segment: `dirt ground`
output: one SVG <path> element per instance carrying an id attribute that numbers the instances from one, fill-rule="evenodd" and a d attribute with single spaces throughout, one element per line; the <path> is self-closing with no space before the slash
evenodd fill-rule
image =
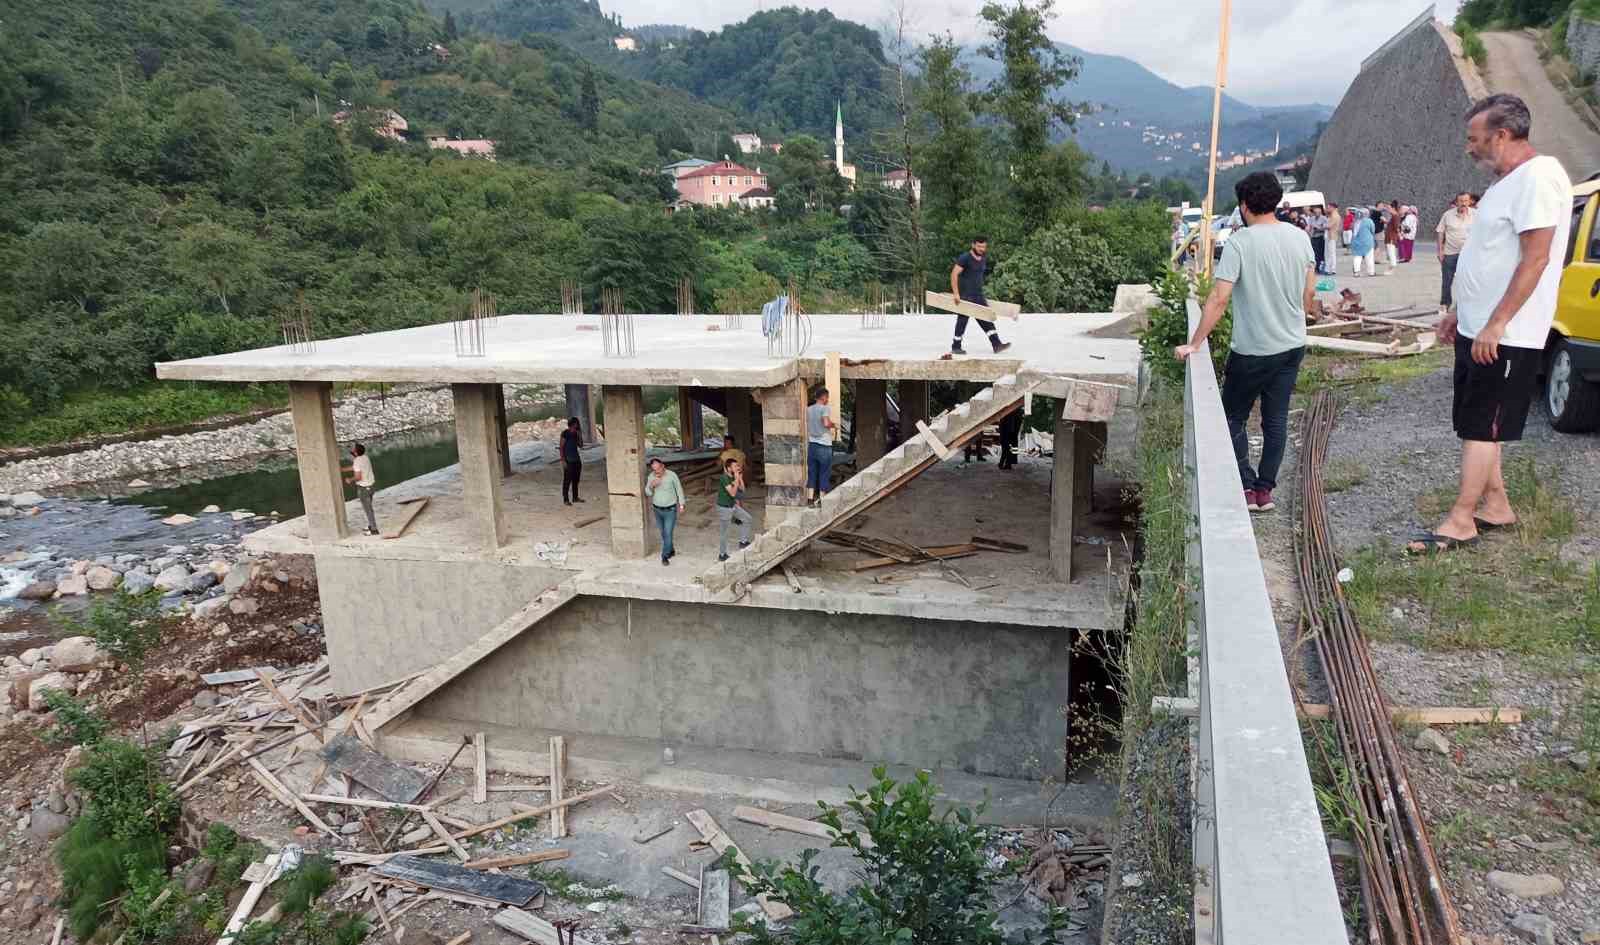
<path id="1" fill-rule="evenodd" d="M 1401 727 L 1406 760 L 1463 925 L 1480 944 L 1534 937 L 1513 927 L 1550 919 L 1557 943 L 1600 942 L 1600 773 L 1600 571 L 1594 570 L 1600 536 L 1600 438 L 1556 434 L 1535 405 L 1524 441 L 1505 450 L 1508 487 L 1522 524 L 1485 537 L 1480 547 L 1433 560 L 1410 560 L 1400 548 L 1411 534 L 1434 527 L 1454 493 L 1460 447 L 1449 426 L 1450 370 L 1447 351 L 1417 358 L 1373 364 L 1317 357 L 1302 374 L 1301 395 L 1324 385 L 1339 390 L 1343 407 L 1332 440 L 1326 476 L 1333 537 L 1354 578 L 1346 587 L 1373 649 L 1375 665 L 1391 704 L 1418 706 L 1504 706 L 1522 709 L 1522 724 L 1438 726 L 1446 741 L 1424 748 L 1417 726 Z M 1291 418 L 1291 444 L 1276 496 L 1278 511 L 1256 516 L 1257 535 L 1293 679 L 1307 701 L 1324 701 L 1325 690 L 1311 645 L 1297 645 L 1298 590 L 1295 583 L 1294 530 L 1298 500 L 1298 410 Z M 1560 892 L 1520 899 L 1491 884 L 1490 871 L 1554 876 Z"/>

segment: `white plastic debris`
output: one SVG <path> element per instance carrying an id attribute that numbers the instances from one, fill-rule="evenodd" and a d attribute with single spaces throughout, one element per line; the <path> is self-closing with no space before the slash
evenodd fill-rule
<path id="1" fill-rule="evenodd" d="M 1355 576 L 1352 569 L 1347 567 L 1340 570 L 1336 576 L 1338 582 L 1342 584 L 1351 582 Z"/>

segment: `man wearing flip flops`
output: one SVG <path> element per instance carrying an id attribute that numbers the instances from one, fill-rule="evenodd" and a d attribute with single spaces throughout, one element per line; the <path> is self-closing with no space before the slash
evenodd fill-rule
<path id="1" fill-rule="evenodd" d="M 1570 234 L 1571 181 L 1557 159 L 1536 154 L 1528 138 L 1532 118 L 1525 103 L 1514 95 L 1498 94 L 1482 99 L 1467 112 L 1467 151 L 1476 163 L 1497 177 L 1480 200 L 1473 225 L 1460 254 L 1453 284 L 1454 314 L 1446 314 L 1437 326 L 1439 341 L 1455 343 L 1453 426 L 1463 445 L 1459 494 L 1447 516 L 1432 532 L 1416 536 L 1406 546 L 1413 554 L 1444 551 L 1476 543 L 1481 530 L 1510 526 L 1518 520 L 1506 493 L 1501 464 L 1502 444 L 1520 440 L 1535 390 L 1544 345 L 1553 320 L 1564 255 Z"/>

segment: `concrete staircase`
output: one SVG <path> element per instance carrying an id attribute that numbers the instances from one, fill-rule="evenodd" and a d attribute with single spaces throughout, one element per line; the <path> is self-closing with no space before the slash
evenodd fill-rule
<path id="1" fill-rule="evenodd" d="M 912 431 L 912 437 L 827 494 L 818 508 L 807 508 L 802 514 L 755 537 L 751 545 L 705 571 L 697 580 L 713 593 L 728 590 L 740 597 L 750 584 L 808 544 L 890 494 L 940 458 L 921 432 Z M 1041 382 L 1037 380 L 1019 381 L 1016 375 L 1007 375 L 929 424 L 929 431 L 948 449 L 956 449 L 982 429 L 1006 415 Z"/>

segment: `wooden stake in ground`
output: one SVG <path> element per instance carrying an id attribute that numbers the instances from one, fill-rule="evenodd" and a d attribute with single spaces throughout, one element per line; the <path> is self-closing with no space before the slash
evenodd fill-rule
<path id="1" fill-rule="evenodd" d="M 485 732 L 478 732 L 472 737 L 475 751 L 475 778 L 474 803 L 483 804 L 488 801 L 487 775 L 486 740 Z"/>
<path id="2" fill-rule="evenodd" d="M 749 860 L 728 835 L 708 812 L 702 809 L 689 811 L 685 816 L 700 833 L 703 839 L 720 854 L 732 849 L 736 861 L 746 871 L 752 871 L 752 866 Z M 780 921 L 793 915 L 793 910 L 785 904 L 773 901 L 763 893 L 755 898 L 771 921 Z"/>
<path id="3" fill-rule="evenodd" d="M 558 805 L 563 801 L 565 794 L 566 764 L 566 749 L 564 737 L 559 735 L 550 737 L 550 804 Z M 565 807 L 558 806 L 552 810 L 550 821 L 550 836 L 554 839 L 561 839 L 567 835 L 566 812 Z"/>

